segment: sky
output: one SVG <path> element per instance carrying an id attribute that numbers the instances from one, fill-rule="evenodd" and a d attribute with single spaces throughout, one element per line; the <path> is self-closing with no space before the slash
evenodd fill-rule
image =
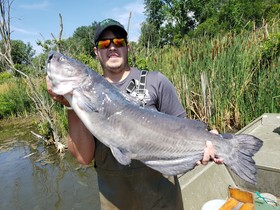
<path id="1" fill-rule="evenodd" d="M 38 53 L 42 52 L 41 48 L 36 45 L 36 41 L 42 40 L 52 39 L 51 33 L 56 37 L 58 37 L 60 26 L 60 21 L 59 14 L 62 14 L 63 24 L 63 31 L 62 38 L 65 39 L 72 36 L 75 29 L 81 26 L 90 26 L 94 21 L 98 22 L 104 19 L 109 18 L 115 19 L 121 23 L 127 28 L 129 19 L 129 15 L 131 11 L 131 16 L 129 30 L 129 41 L 138 41 L 141 30 L 141 23 L 145 22 L 144 7 L 144 0 L 81 0 L 77 1 L 71 0 L 14 0 L 10 11 L 11 21 L 11 39 L 16 40 L 21 40 L 25 43 L 30 43 L 37 54 Z"/>

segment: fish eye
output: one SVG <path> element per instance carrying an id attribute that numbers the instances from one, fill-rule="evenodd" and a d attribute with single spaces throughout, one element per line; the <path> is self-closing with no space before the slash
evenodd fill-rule
<path id="1" fill-rule="evenodd" d="M 62 62 L 66 59 L 64 57 L 60 57 L 59 60 L 59 61 L 63 61 Z"/>

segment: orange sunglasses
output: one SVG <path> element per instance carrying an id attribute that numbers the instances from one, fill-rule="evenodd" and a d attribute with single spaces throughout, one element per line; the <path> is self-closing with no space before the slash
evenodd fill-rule
<path id="1" fill-rule="evenodd" d="M 97 46 L 100 50 L 101 49 L 109 48 L 111 43 L 112 43 L 117 47 L 122 47 L 127 45 L 126 40 L 127 39 L 121 38 L 111 38 L 113 39 L 108 39 L 100 40 L 97 42 Z"/>

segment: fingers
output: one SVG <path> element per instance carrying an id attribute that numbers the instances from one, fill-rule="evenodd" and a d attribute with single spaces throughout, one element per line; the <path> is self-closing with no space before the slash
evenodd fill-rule
<path id="1" fill-rule="evenodd" d="M 219 134 L 218 130 L 214 129 L 212 130 L 211 130 L 208 132 L 215 134 L 219 135 L 217 134 Z"/>
<path id="2" fill-rule="evenodd" d="M 61 104 L 69 107 L 70 105 L 68 101 L 63 97 L 65 96 L 55 94 L 52 90 L 51 85 L 51 83 L 47 75 L 46 78 L 47 91 L 53 100 L 57 102 L 61 103 Z"/>
<path id="3" fill-rule="evenodd" d="M 51 87 L 51 83 L 47 75 L 46 77 L 46 82 L 47 90 L 48 92 L 55 101 L 57 101 L 57 98 L 60 98 L 57 96 L 60 96 L 56 94 L 52 91 Z"/>
<path id="4" fill-rule="evenodd" d="M 222 158 L 214 158 L 214 162 L 217 164 L 223 164 L 224 163 Z"/>
<path id="5" fill-rule="evenodd" d="M 47 75 L 46 77 L 46 81 L 47 89 L 48 92 L 51 91 L 51 84 L 49 79 Z"/>
<path id="6" fill-rule="evenodd" d="M 52 91 L 51 87 L 51 83 L 47 75 L 46 77 L 46 83 L 47 91 L 54 100 L 55 100 L 56 96 L 59 96 L 57 95 Z"/>
<path id="7" fill-rule="evenodd" d="M 203 165 L 207 165 L 210 160 L 212 160 L 216 163 L 218 164 L 222 164 L 223 163 L 223 159 L 221 158 L 217 158 L 215 157 L 215 153 L 213 145 L 211 141 L 206 141 L 206 148 L 204 150 L 204 155 L 202 160 L 197 162 L 198 165 L 202 164 Z"/>
<path id="8" fill-rule="evenodd" d="M 214 150 L 211 142 L 209 141 L 207 141 L 206 144 L 206 148 L 204 148 L 204 152 L 203 159 L 197 162 L 198 165 L 202 164 L 203 165 L 209 164 L 208 163 L 213 156 L 214 154 Z"/>
<path id="9" fill-rule="evenodd" d="M 204 165 L 208 164 L 209 161 L 214 159 L 215 157 L 214 149 L 211 141 L 206 141 L 206 148 L 204 150 L 204 155 L 202 160 L 201 161 L 202 164 Z"/>

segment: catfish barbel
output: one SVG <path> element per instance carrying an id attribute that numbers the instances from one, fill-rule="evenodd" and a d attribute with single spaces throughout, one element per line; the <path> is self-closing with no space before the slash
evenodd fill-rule
<path id="1" fill-rule="evenodd" d="M 135 159 L 160 172 L 165 175 L 177 175 L 188 171 L 194 168 L 199 160 L 203 159 L 204 149 L 207 141 L 211 141 L 215 150 L 215 154 L 218 158 L 222 158 L 225 165 L 243 179 L 251 183 L 256 183 L 256 174 L 257 170 L 253 158 L 254 154 L 260 149 L 263 143 L 260 139 L 250 135 L 240 134 L 241 135 L 228 134 L 218 135 L 208 132 L 204 123 L 199 121 L 168 115 L 154 110 L 146 109 L 138 105 L 136 100 L 129 95 L 122 92 L 96 72 L 84 64 L 74 59 L 57 52 L 51 51 L 47 61 L 47 72 L 51 85 L 52 91 L 56 94 L 64 96 L 80 119 L 91 133 L 100 141 L 111 149 L 113 155 L 119 163 L 126 165 L 130 164 L 131 159 Z"/>

